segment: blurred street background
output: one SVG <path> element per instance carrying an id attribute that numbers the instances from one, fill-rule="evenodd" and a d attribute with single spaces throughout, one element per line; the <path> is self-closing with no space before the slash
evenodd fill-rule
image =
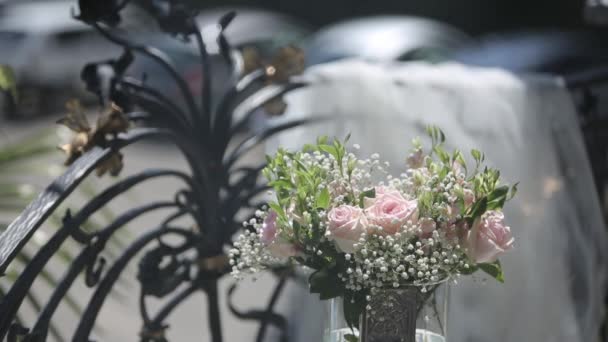
<path id="1" fill-rule="evenodd" d="M 211 35 L 220 16 L 230 10 L 237 10 L 237 17 L 226 33 L 230 42 L 240 49 L 254 48 L 265 56 L 270 56 L 280 47 L 292 44 L 304 48 L 307 67 L 354 56 L 379 61 L 427 61 L 431 63 L 454 61 L 466 64 L 500 68 L 518 73 L 546 73 L 574 78 L 608 66 L 608 31 L 585 20 L 585 2 L 581 0 L 331 0 L 288 1 L 272 0 L 189 0 L 201 9 L 198 19 L 203 31 Z M 0 63 L 4 71 L 0 80 L 0 211 L 0 229 L 4 228 L 51 179 L 63 171 L 64 155 L 55 147 L 67 141 L 67 131 L 56 126 L 55 121 L 66 113 L 65 102 L 71 99 L 79 99 L 91 116 L 100 110 L 95 97 L 87 92 L 81 79 L 81 70 L 89 62 L 115 58 L 123 51 L 105 40 L 89 27 L 73 19 L 71 14 L 77 12 L 77 1 L 0 0 Z M 146 14 L 135 6 L 130 6 L 123 17 L 124 27 L 132 28 L 131 38 L 160 48 L 172 58 L 191 89 L 200 89 L 202 77 L 195 45 L 163 35 Z M 97 333 L 106 341 L 125 341 L 128 337 L 137 336 L 140 325 L 136 298 L 130 294 L 139 286 L 134 279 L 126 279 L 105 306 Z M 199 293 L 172 316 L 168 337 L 176 341 L 191 341 L 193 336 L 202 336 L 202 342 L 207 340 L 205 297 Z M 168 165 L 186 165 L 178 152 L 161 140 L 127 148 L 123 175 L 150 167 Z M 130 204 L 173 195 L 177 182 L 159 181 L 153 186 L 139 187 L 105 209 L 105 219 L 109 221 Z M 150 60 L 138 57 L 127 73 L 137 76 L 145 75 L 146 82 L 170 98 L 179 98 L 178 90 L 165 71 Z M 254 283 L 241 287 L 235 298 L 243 308 L 263 307 L 272 289 L 273 277 L 267 274 Z M 258 325 L 238 320 L 224 309 L 225 341 L 245 341 L 255 334 Z M 77 206 L 113 181 L 110 176 L 88 180 L 86 190 L 79 192 L 64 207 Z M 79 309 L 64 304 L 59 330 L 71 331 Z M 137 231 L 154 224 L 160 217 L 152 215 L 131 225 L 122 238 L 124 244 L 132 237 L 128 231 Z M 37 283 L 39 301 L 49 294 L 57 277 L 51 268 L 50 277 Z M 213 78 L 228 80 L 229 73 L 215 54 L 211 60 L 215 66 Z M 249 123 L 248 130 L 256 130 L 265 125 L 266 116 L 258 115 Z M 50 221 L 36 238 L 39 246 L 45 241 L 44 231 L 51 231 L 57 227 Z M 246 162 L 255 165 L 263 160 L 264 151 L 260 148 Z M 294 304 L 286 305 L 288 294 L 279 303 L 280 311 L 288 315 Z M 593 166 L 597 177 L 606 167 L 606 159 Z M 75 290 L 75 302 L 85 303 L 78 297 L 89 290 L 83 287 Z M 70 262 L 68 258 L 53 262 L 58 270 Z M 225 90 L 221 82 L 215 82 L 214 95 Z M 225 278 L 220 291 L 226 292 L 231 280 Z M 598 191 L 603 197 L 605 184 L 599 182 Z M 291 284 L 288 292 L 305 285 Z M 608 144 L 607 140 L 598 139 L 593 143 Z M 17 267 L 12 270 L 13 277 L 20 271 Z M 28 310 L 36 310 L 34 303 Z M 12 82 L 16 87 L 5 87 Z"/>

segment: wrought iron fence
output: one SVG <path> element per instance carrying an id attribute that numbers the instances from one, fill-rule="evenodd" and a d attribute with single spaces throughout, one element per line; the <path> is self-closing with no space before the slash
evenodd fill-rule
<path id="1" fill-rule="evenodd" d="M 201 291 L 207 295 L 211 337 L 214 342 L 222 341 L 219 307 L 218 280 L 229 272 L 230 268 L 223 251 L 231 242 L 231 237 L 241 226 L 236 217 L 240 210 L 257 208 L 256 196 L 267 189 L 257 178 L 263 167 L 237 167 L 237 162 L 257 145 L 276 133 L 304 123 L 299 121 L 272 127 L 237 142 L 236 135 L 243 132 L 248 120 L 259 107 L 273 103 L 281 108 L 280 96 L 306 84 L 290 81 L 301 68 L 299 51 L 292 48 L 285 49 L 271 64 L 251 63 L 238 50 L 231 47 L 223 32 L 236 15 L 228 12 L 218 23 L 217 41 L 223 61 L 233 71 L 228 89 L 221 98 L 211 99 L 212 84 L 210 56 L 193 11 L 179 1 L 161 0 L 140 1 L 140 5 L 154 17 L 163 31 L 182 40 L 195 40 L 199 51 L 202 85 L 198 92 L 192 92 L 168 56 L 158 49 L 137 42 L 115 29 L 121 19 L 121 12 L 131 0 L 79 0 L 79 13 L 73 17 L 91 26 L 107 39 L 123 48 L 123 54 L 115 59 L 88 64 L 82 71 L 82 78 L 90 91 L 97 95 L 102 106 L 109 108 L 93 128 L 84 121 L 76 104 L 71 105 L 72 114 L 59 121 L 77 132 L 74 140 L 62 148 L 68 153 L 69 168 L 43 191 L 0 236 L 0 274 L 2 274 L 45 221 L 91 172 L 118 174 L 122 167 L 121 149 L 140 141 L 162 137 L 177 146 L 187 161 L 189 172 L 172 169 L 149 169 L 122 179 L 99 193 L 75 212 L 66 211 L 61 226 L 37 252 L 0 302 L 0 340 L 17 341 L 45 341 L 59 305 L 82 273 L 87 286 L 94 289 L 71 338 L 75 341 L 90 341 L 92 331 L 104 302 L 129 263 L 138 260 L 139 302 L 143 325 L 139 337 L 140 341 L 165 341 L 166 320 L 173 310 L 195 293 Z M 183 185 L 171 200 L 150 203 L 133 208 L 117 216 L 113 222 L 98 231 L 88 232 L 80 228 L 93 214 L 128 190 L 157 178 L 178 178 Z M 19 322 L 16 317 L 28 292 L 49 261 L 70 238 L 77 241 L 82 247 L 41 310 L 34 322 Z M 172 213 L 157 226 L 144 232 L 111 263 L 101 256 L 110 238 L 127 224 L 141 215 L 162 209 L 171 209 Z M 147 56 L 167 71 L 179 89 L 183 101 L 178 101 L 147 85 L 145 80 L 125 75 L 126 68 L 140 55 Z M 283 270 L 267 308 L 241 313 L 230 304 L 230 309 L 238 318 L 258 320 L 261 324 L 255 341 L 263 341 L 268 325 L 275 325 L 283 331 L 282 338 L 286 341 L 286 321 L 272 310 L 290 272 Z M 146 303 L 150 297 L 168 299 L 160 310 L 151 313 Z M 178 219 L 189 215 L 196 224 L 196 228 L 180 226 Z M 169 235 L 179 240 L 178 244 L 164 242 Z"/>

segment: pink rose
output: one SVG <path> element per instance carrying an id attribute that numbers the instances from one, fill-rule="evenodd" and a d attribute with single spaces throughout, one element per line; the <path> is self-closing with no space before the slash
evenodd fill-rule
<path id="1" fill-rule="evenodd" d="M 468 256 L 477 263 L 490 263 L 496 261 L 498 256 L 513 247 L 514 240 L 509 227 L 504 224 L 504 216 L 501 212 L 493 211 L 489 211 L 475 221 L 469 232 L 466 241 Z"/>
<path id="2" fill-rule="evenodd" d="M 463 167 L 461 163 L 457 161 L 454 161 L 452 164 L 452 172 L 456 175 L 462 174 L 463 172 Z"/>
<path id="3" fill-rule="evenodd" d="M 276 257 L 282 258 L 286 258 L 297 254 L 297 250 L 294 245 L 286 241 L 278 235 L 276 222 L 277 218 L 277 213 L 271 210 L 266 217 L 263 224 L 261 240 L 264 245 L 267 246 L 271 254 Z"/>
<path id="4" fill-rule="evenodd" d="M 466 244 L 467 237 L 469 232 L 468 225 L 463 219 L 457 223 L 449 222 L 443 225 L 443 229 L 445 233 L 446 238 L 451 240 L 456 238 L 460 244 Z"/>
<path id="5" fill-rule="evenodd" d="M 277 229 L 276 224 L 277 216 L 276 211 L 270 210 L 264 220 L 262 228 L 262 235 L 261 240 L 263 244 L 267 246 L 271 244 L 275 240 L 277 233 Z"/>
<path id="6" fill-rule="evenodd" d="M 424 158 L 425 157 L 421 149 L 419 149 L 409 155 L 406 162 L 409 168 L 416 169 L 420 168 L 423 166 Z"/>
<path id="7" fill-rule="evenodd" d="M 329 220 L 328 230 L 330 234 L 329 239 L 334 241 L 340 250 L 346 253 L 351 253 L 355 252 L 354 244 L 357 243 L 361 236 L 366 231 L 368 224 L 366 218 L 361 208 L 347 205 L 341 205 L 331 210 L 328 214 L 328 222 Z"/>
<path id="8" fill-rule="evenodd" d="M 429 218 L 424 218 L 419 221 L 421 232 L 420 237 L 423 238 L 430 238 L 437 227 L 436 223 L 433 219 Z"/>
<path id="9" fill-rule="evenodd" d="M 455 203 L 445 208 L 445 214 L 451 221 L 455 220 L 458 215 L 461 215 L 461 209 L 459 204 Z M 468 189 L 464 189 L 463 192 L 464 212 L 468 208 L 473 204 L 475 200 L 474 192 Z"/>
<path id="10" fill-rule="evenodd" d="M 347 192 L 347 188 L 337 180 L 333 180 L 328 186 L 330 194 L 332 197 L 336 197 L 344 194 Z"/>
<path id="11" fill-rule="evenodd" d="M 458 205 L 457 204 L 453 204 L 451 205 L 447 205 L 445 206 L 443 211 L 445 216 L 451 220 L 452 221 L 456 219 L 456 218 L 460 213 L 460 209 Z"/>
<path id="12" fill-rule="evenodd" d="M 463 194 L 463 199 L 465 207 L 469 207 L 474 203 L 475 199 L 475 195 L 473 191 L 469 189 L 464 189 Z"/>
<path id="13" fill-rule="evenodd" d="M 306 223 L 303 217 L 296 212 L 296 208 L 295 201 L 292 201 L 288 209 L 287 210 L 287 214 L 289 218 L 301 225 L 305 225 Z"/>
<path id="14" fill-rule="evenodd" d="M 404 224 L 409 221 L 416 222 L 418 217 L 417 200 L 406 200 L 400 192 L 394 189 L 383 187 L 376 187 L 376 198 L 365 198 L 365 204 L 366 208 L 365 213 L 369 221 L 370 225 L 382 227 L 382 233 L 392 235 L 398 232 Z"/>

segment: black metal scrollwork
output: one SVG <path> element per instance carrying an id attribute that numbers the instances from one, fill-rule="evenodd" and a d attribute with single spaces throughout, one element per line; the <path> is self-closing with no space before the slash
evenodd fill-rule
<path id="1" fill-rule="evenodd" d="M 219 21 L 217 41 L 223 61 L 233 69 L 232 84 L 218 101 L 211 100 L 211 66 L 207 48 L 193 10 L 180 1 L 148 0 L 137 2 L 156 19 L 161 29 L 178 40 L 194 40 L 198 47 L 203 78 L 200 91 L 192 92 L 165 52 L 131 40 L 114 29 L 120 24 L 122 11 L 131 0 L 78 0 L 79 11 L 72 16 L 97 30 L 105 38 L 123 48 L 124 52 L 115 59 L 88 63 L 80 73 L 89 91 L 97 95 L 101 106 L 113 105 L 111 115 L 118 115 L 115 123 L 110 115 L 92 131 L 86 126 L 79 133 L 86 143 L 67 147 L 78 152 L 71 155 L 69 168 L 37 197 L 0 236 L 0 275 L 5 270 L 49 216 L 94 169 L 105 171 L 112 162 L 111 172 L 120 172 L 122 160 L 120 150 L 139 141 L 157 137 L 166 138 L 178 147 L 188 163 L 189 171 L 151 169 L 126 177 L 105 189 L 77 210 L 66 212 L 61 227 L 34 256 L 0 302 L 0 340 L 17 341 L 45 341 L 52 330 L 52 320 L 57 308 L 79 276 L 83 273 L 85 282 L 94 292 L 84 309 L 71 340 L 79 342 L 90 341 L 91 332 L 106 298 L 130 262 L 140 258 L 137 278 L 140 284 L 140 311 L 143 323 L 139 338 L 143 342 L 166 342 L 167 317 L 195 292 L 204 292 L 208 298 L 209 326 L 213 342 L 222 342 L 217 281 L 230 271 L 223 250 L 231 244 L 231 237 L 240 227 L 235 217 L 240 210 L 256 208 L 250 201 L 267 188 L 257 180 L 263 167 L 236 167 L 238 161 L 254 147 L 272 135 L 306 122 L 298 121 L 269 128 L 260 134 L 250 135 L 234 149 L 228 149 L 236 134 L 242 133 L 253 111 L 306 84 L 288 81 L 298 68 L 292 63 L 250 70 L 244 70 L 241 53 L 231 47 L 223 31 L 235 18 L 235 13 L 228 13 Z M 117 216 L 113 222 L 97 231 L 84 231 L 80 227 L 102 207 L 127 191 L 149 180 L 163 177 L 172 177 L 182 180 L 185 187 L 175 192 L 174 198 L 132 208 Z M 40 311 L 35 323 L 30 327 L 16 317 L 33 283 L 62 245 L 69 239 L 77 240 L 81 248 Z M 156 228 L 145 230 L 113 260 L 105 259 L 102 254 L 110 238 L 127 224 L 138 217 L 161 209 L 173 211 Z M 145 79 L 125 75 L 125 70 L 140 54 L 150 58 L 167 71 L 179 89 L 184 105 L 146 84 Z M 262 341 L 269 324 L 282 330 L 282 341 L 286 340 L 286 320 L 274 312 L 274 307 L 289 275 L 283 272 L 266 309 L 241 313 L 231 305 L 231 310 L 240 318 L 257 320 L 262 323 L 255 341 Z M 166 304 L 153 314 L 148 311 L 146 300 L 149 296 L 166 299 Z M 194 227 L 181 227 L 175 222 L 188 215 L 195 223 Z M 168 235 L 182 242 L 177 247 L 164 242 Z M 124 119 L 140 126 L 125 132 Z"/>

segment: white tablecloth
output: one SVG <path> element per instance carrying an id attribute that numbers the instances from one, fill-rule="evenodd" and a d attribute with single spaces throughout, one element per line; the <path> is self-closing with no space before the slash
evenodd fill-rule
<path id="1" fill-rule="evenodd" d="M 411 139 L 415 136 L 423 136 L 426 124 L 438 124 L 446 133 L 448 146 L 464 149 L 479 148 L 485 152 L 489 163 L 501 169 L 505 180 L 520 183 L 520 194 L 506 207 L 507 219 L 517 240 L 515 249 L 502 258 L 506 280 L 504 285 L 472 278 L 462 278 L 453 291 L 448 337 L 450 341 L 495 341 L 502 342 L 557 341 L 571 342 L 595 341 L 603 313 L 603 297 L 606 287 L 608 241 L 573 105 L 567 91 L 555 79 L 539 77 L 521 78 L 499 70 L 472 68 L 454 64 L 435 66 L 424 64 L 375 65 L 353 60 L 317 66 L 304 75 L 315 84 L 288 96 L 288 114 L 270 124 L 302 117 L 317 116 L 331 117 L 332 121 L 290 131 L 268 142 L 269 153 L 278 146 L 295 148 L 323 134 L 342 138 L 352 132 L 352 143 L 360 143 L 362 155 L 378 152 L 389 161 L 395 174 L 399 174 Z M 317 341 L 323 321 L 320 304 L 304 291 L 294 291 L 290 321 L 293 334 L 299 336 L 299 341 Z"/>

